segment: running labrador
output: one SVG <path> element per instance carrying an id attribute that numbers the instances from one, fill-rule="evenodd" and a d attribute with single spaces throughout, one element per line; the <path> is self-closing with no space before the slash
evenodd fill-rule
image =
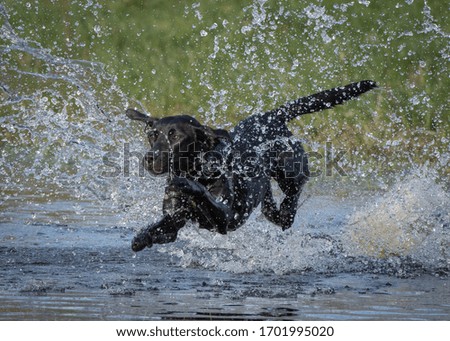
<path id="1" fill-rule="evenodd" d="M 179 230 L 190 220 L 198 223 L 199 227 L 225 234 L 240 227 L 258 205 L 262 204 L 262 212 L 267 219 L 286 230 L 293 224 L 301 191 L 309 176 L 307 156 L 300 142 L 294 139 L 286 124 L 295 117 L 327 109 L 360 95 L 376 87 L 376 82 L 367 80 L 324 91 L 297 100 L 265 113 L 254 114 L 243 120 L 230 132 L 220 129 L 215 129 L 202 125 L 193 117 L 186 115 L 171 116 L 159 119 L 148 116 L 130 108 L 126 112 L 128 118 L 144 122 L 151 149 L 143 159 L 144 166 L 151 174 L 158 175 L 164 174 L 168 176 L 163 205 L 163 216 L 158 222 L 151 224 L 139 232 L 132 242 L 132 249 L 137 252 L 156 243 L 161 244 L 175 241 Z M 271 187 L 271 178 L 276 181 L 285 196 L 278 208 L 275 202 Z"/>

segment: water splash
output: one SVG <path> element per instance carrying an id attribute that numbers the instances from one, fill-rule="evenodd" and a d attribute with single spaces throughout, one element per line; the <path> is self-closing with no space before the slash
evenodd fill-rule
<path id="1" fill-rule="evenodd" d="M 449 251 L 450 241 L 450 199 L 448 193 L 435 182 L 431 174 L 422 170 L 410 175 L 404 180 L 396 184 L 385 194 L 372 200 L 362 208 L 357 210 L 350 216 L 346 231 L 346 246 L 349 252 L 358 256 L 368 256 L 384 258 L 391 256 L 404 256 L 418 257 L 422 263 L 437 264 L 441 260 L 450 265 L 450 255 Z"/>
<path id="2" fill-rule="evenodd" d="M 342 272 L 366 272 L 394 274 L 400 276 L 412 276 L 425 272 L 432 272 L 448 271 L 450 260 L 449 248 L 450 244 L 450 201 L 447 193 L 435 182 L 430 174 L 415 174 L 397 183 L 389 192 L 382 194 L 373 193 L 371 197 L 363 196 L 346 199 L 318 196 L 306 200 L 297 213 L 296 221 L 292 229 L 284 232 L 276 226 L 265 221 L 260 212 L 253 214 L 245 226 L 227 235 L 219 235 L 200 229 L 193 225 L 188 226 L 180 231 L 179 243 L 159 247 L 159 251 L 174 256 L 182 267 L 198 267 L 240 273 L 268 272 L 277 274 L 313 272 L 330 274 Z"/>
<path id="3" fill-rule="evenodd" d="M 209 58 L 193 54 L 195 60 L 192 69 L 200 70 L 185 81 L 186 94 L 192 88 L 209 96 L 198 110 L 205 122 L 214 125 L 221 119 L 227 127 L 231 126 L 226 117 L 230 110 L 246 115 L 269 108 L 296 97 L 307 88 L 321 88 L 328 80 L 350 77 L 349 70 L 372 66 L 377 74 L 383 74 L 386 67 L 413 90 L 408 107 L 398 107 L 401 91 L 388 89 L 383 95 L 390 98 L 373 111 L 374 121 L 385 110 L 390 119 L 384 128 L 389 139 L 371 134 L 363 137 L 352 156 L 361 161 L 352 170 L 354 176 L 361 177 L 382 172 L 384 166 L 396 162 L 384 155 L 388 151 L 409 167 L 414 151 L 398 153 L 412 146 L 426 146 L 419 156 L 434 155 L 444 169 L 448 162 L 448 151 L 442 153 L 425 139 L 423 130 L 412 136 L 402 131 L 407 112 L 430 112 L 430 124 L 443 123 L 445 104 L 434 103 L 429 91 L 421 86 L 426 73 L 446 74 L 447 69 L 442 59 L 448 57 L 448 48 L 444 48 L 438 56 L 422 56 L 410 46 L 417 34 L 425 47 L 449 38 L 434 18 L 427 2 L 423 5 L 422 20 L 410 20 L 414 24 L 390 33 L 389 20 L 378 22 L 378 30 L 386 34 L 386 41 L 376 42 L 358 32 L 348 39 L 342 29 L 364 15 L 348 13 L 360 6 L 353 2 L 333 6 L 334 10 L 310 4 L 300 9 L 279 7 L 274 11 L 266 0 L 258 0 L 242 10 L 247 15 L 238 28 L 226 19 L 213 23 L 207 23 L 207 12 L 198 3 L 185 10 L 186 17 L 192 12 L 197 21 L 193 44 L 210 41 Z M 116 220 L 127 227 L 141 226 L 158 218 L 161 211 L 163 179 L 124 174 L 124 147 L 129 143 L 129 150 L 144 152 L 145 148 L 134 127 L 124 120 L 123 109 L 140 103 L 132 102 L 118 87 L 116 77 L 107 73 L 102 63 L 60 57 L 36 41 L 22 37 L 9 22 L 5 8 L 0 5 L 2 24 L 0 31 L 1 45 L 0 115 L 1 149 L 0 159 L 1 201 L 24 194 L 32 194 L 35 200 L 64 197 L 62 193 L 76 200 L 87 197 L 119 206 L 126 212 Z M 312 197 L 300 208 L 295 227 L 286 233 L 261 218 L 257 211 L 244 227 L 226 236 L 217 235 L 191 225 L 181 230 L 178 243 L 159 247 L 160 251 L 175 256 L 183 267 L 197 266 L 239 273 L 265 271 L 280 273 L 315 271 L 319 272 L 399 270 L 404 264 L 422 263 L 428 270 L 448 266 L 448 201 L 448 195 L 425 173 L 406 180 L 399 180 L 390 192 L 370 198 L 362 196 L 342 201 L 327 197 Z M 298 136 L 315 137 L 320 129 L 331 126 L 336 137 L 350 129 L 364 135 L 358 116 L 346 126 L 341 127 L 331 118 L 321 125 L 314 124 L 314 116 Z M 374 151 L 381 169 L 366 168 L 363 155 L 371 154 L 364 142 L 372 140 L 379 149 Z M 408 70 L 388 64 L 404 58 L 412 58 L 417 54 L 421 61 L 408 63 Z M 374 67 L 376 50 L 389 60 Z M 92 34 L 104 36 L 108 29 L 95 25 Z M 230 66 L 224 77 L 216 77 L 221 71 L 219 61 Z M 163 74 L 157 67 L 148 66 L 152 76 Z M 119 169 L 106 166 L 104 157 L 109 157 Z M 330 43 L 339 38 L 344 43 L 336 47 Z M 448 145 L 448 137 L 441 137 L 441 145 Z M 370 1 L 360 1 L 364 8 L 372 5 Z M 106 176 L 116 171 L 120 171 L 120 176 Z M 306 78 L 300 70 L 311 71 Z M 134 155 L 130 162 L 140 163 Z M 289 30 L 293 21 L 297 30 Z M 283 46 L 276 43 L 282 36 Z M 408 74 L 410 67 L 418 69 Z"/>
<path id="4" fill-rule="evenodd" d="M 4 200 L 21 194 L 32 194 L 37 200 L 44 198 L 59 198 L 64 195 L 76 198 L 87 198 L 100 200 L 113 199 L 119 189 L 134 186 L 131 180 L 122 176 L 108 177 L 110 168 L 105 167 L 104 158 L 110 154 L 122 152 L 126 143 L 132 144 L 134 139 L 126 138 L 124 131 L 132 129 L 125 122 L 123 111 L 130 104 L 127 97 L 116 84 L 116 78 L 108 74 L 101 63 L 64 58 L 52 55 L 51 51 L 41 46 L 39 42 L 22 38 L 9 23 L 7 11 L 0 5 L 0 16 L 3 22 L 0 33 L 3 44 L 0 48 L 3 68 L 0 86 L 2 100 L 1 105 L 0 130 L 2 134 L 0 175 L 2 179 L 2 196 Z"/>

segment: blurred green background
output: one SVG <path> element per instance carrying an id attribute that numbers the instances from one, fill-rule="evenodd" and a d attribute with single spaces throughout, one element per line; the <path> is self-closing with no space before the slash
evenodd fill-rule
<path id="1" fill-rule="evenodd" d="M 269 110 L 287 101 L 325 89 L 364 79 L 373 79 L 379 83 L 380 89 L 365 95 L 361 99 L 327 112 L 303 117 L 290 124 L 297 136 L 318 144 L 332 141 L 335 148 L 347 150 L 348 167 L 355 169 L 364 168 L 366 173 L 396 172 L 418 165 L 432 166 L 448 177 L 449 141 L 449 2 L 440 0 L 354 1 L 276 1 L 208 0 L 186 1 L 148 0 L 96 1 L 45 0 L 27 1 L 5 0 L 8 19 L 18 35 L 46 49 L 54 56 L 100 62 L 129 99 L 130 106 L 140 104 L 150 114 L 156 116 L 190 113 L 209 125 L 229 128 L 239 120 L 256 111 Z M 22 54 L 15 61 L 40 73 L 45 65 Z"/>

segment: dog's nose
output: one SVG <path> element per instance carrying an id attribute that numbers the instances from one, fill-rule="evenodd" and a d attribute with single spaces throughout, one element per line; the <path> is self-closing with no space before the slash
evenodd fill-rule
<path id="1" fill-rule="evenodd" d="M 148 163 L 152 163 L 155 158 L 156 160 L 159 156 L 159 151 L 149 151 L 151 152 L 147 152 L 144 157 L 144 161 Z"/>
<path id="2" fill-rule="evenodd" d="M 153 153 L 151 152 L 149 152 L 145 154 L 144 159 L 146 161 L 153 159 Z"/>
<path id="3" fill-rule="evenodd" d="M 143 162 L 145 164 L 151 164 L 153 161 L 153 154 L 151 153 L 147 153 L 144 155 Z"/>
<path id="4" fill-rule="evenodd" d="M 142 161 L 145 168 L 148 169 L 153 167 L 154 160 L 154 156 L 153 152 L 149 152 L 145 154 Z"/>

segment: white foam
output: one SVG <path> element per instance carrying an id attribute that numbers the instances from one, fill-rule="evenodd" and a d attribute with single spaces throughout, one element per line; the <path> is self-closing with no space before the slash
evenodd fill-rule
<path id="1" fill-rule="evenodd" d="M 421 171 L 411 175 L 406 179 L 398 183 L 383 196 L 375 198 L 365 206 L 357 210 L 350 216 L 344 239 L 346 250 L 351 254 L 383 258 L 391 256 L 410 256 L 426 263 L 434 263 L 443 259 L 448 264 L 450 263 L 448 249 L 450 240 L 448 230 L 450 206 L 449 195 L 433 180 L 433 176 L 429 172 Z"/>
<path id="2" fill-rule="evenodd" d="M 196 224 L 190 224 L 181 230 L 177 242 L 157 247 L 159 251 L 175 256 L 183 267 L 199 267 L 236 273 L 261 272 L 285 273 L 311 271 L 318 272 L 355 271 L 355 261 L 372 259 L 374 264 L 382 264 L 383 260 L 401 257 L 408 257 L 418 264 L 435 268 L 440 264 L 446 267 L 450 262 L 448 249 L 449 243 L 449 198 L 443 189 L 433 181 L 432 177 L 415 174 L 398 183 L 389 191 L 383 195 L 373 193 L 373 198 L 361 197 L 338 198 L 317 196 L 310 199 L 298 211 L 295 225 L 290 230 L 284 231 L 279 227 L 267 221 L 257 210 L 243 227 L 227 235 L 223 235 L 199 229 Z"/>
<path id="3" fill-rule="evenodd" d="M 336 253 L 339 248 L 338 242 L 327 233 L 322 232 L 329 224 L 333 226 L 332 230 L 336 231 L 334 221 L 330 217 L 337 211 L 335 206 L 325 214 L 321 216 L 315 215 L 312 210 L 316 203 L 328 202 L 326 197 L 312 200 L 307 207 L 302 207 L 294 225 L 291 229 L 284 231 L 279 227 L 267 221 L 257 209 L 246 224 L 237 230 L 224 235 L 200 229 L 195 224 L 190 224 L 181 229 L 176 243 L 158 247 L 159 251 L 168 253 L 177 257 L 181 265 L 187 267 L 193 267 L 197 266 L 236 273 L 259 272 L 271 272 L 278 273 L 301 272 L 313 268 L 320 271 L 327 267 L 330 254 Z M 308 211 L 311 219 L 316 225 L 307 224 L 307 220 L 300 216 Z"/>

